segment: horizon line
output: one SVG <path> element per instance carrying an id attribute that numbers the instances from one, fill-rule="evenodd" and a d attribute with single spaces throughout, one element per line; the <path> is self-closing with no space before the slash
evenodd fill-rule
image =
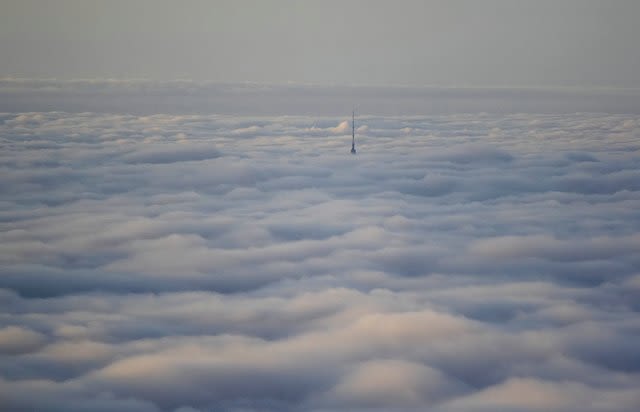
<path id="1" fill-rule="evenodd" d="M 85 77 L 69 78 L 47 77 L 25 77 L 9 75 L 0 77 L 0 82 L 16 84 L 46 82 L 62 84 L 86 83 L 91 84 L 120 84 L 133 83 L 167 85 L 176 84 L 211 85 L 286 87 L 297 86 L 301 87 L 322 88 L 401 89 L 446 90 L 514 90 L 537 91 L 615 91 L 640 92 L 640 87 L 605 86 L 553 85 L 476 85 L 454 84 L 450 85 L 438 84 L 366 83 L 309 82 L 303 81 L 266 81 L 244 80 L 209 80 L 182 78 L 168 79 L 158 79 L 139 77 Z"/>

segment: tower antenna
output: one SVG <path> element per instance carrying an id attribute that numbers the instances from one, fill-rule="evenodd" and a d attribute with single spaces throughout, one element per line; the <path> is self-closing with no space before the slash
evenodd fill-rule
<path id="1" fill-rule="evenodd" d="M 355 109 L 353 109 L 352 114 L 352 145 L 351 152 L 352 154 L 356 154 L 355 143 Z"/>

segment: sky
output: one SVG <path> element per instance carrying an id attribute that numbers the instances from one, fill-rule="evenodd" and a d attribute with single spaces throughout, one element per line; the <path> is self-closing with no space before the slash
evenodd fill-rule
<path id="1" fill-rule="evenodd" d="M 26 1 L 0 2 L 0 410 L 14 412 L 352 412 L 637 412 L 640 408 L 640 60 L 637 1 L 99 1 Z M 353 129 L 357 154 L 350 154 Z"/>
<path id="2" fill-rule="evenodd" d="M 0 74 L 5 77 L 50 78 L 138 78 L 158 80 L 186 79 L 221 82 L 287 82 L 348 85 L 406 85 L 460 87 L 519 87 L 640 88 L 640 51 L 635 43 L 640 35 L 636 19 L 640 12 L 640 3 L 634 0 L 599 1 L 595 0 L 446 0 L 405 0 L 392 2 L 376 0 L 323 1 L 243 0 L 212 1 L 120 0 L 109 1 L 63 0 L 56 1 L 4 0 L 0 6 Z"/>

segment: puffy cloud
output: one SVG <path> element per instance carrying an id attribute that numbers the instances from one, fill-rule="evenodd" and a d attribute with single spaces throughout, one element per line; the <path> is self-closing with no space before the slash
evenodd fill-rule
<path id="1" fill-rule="evenodd" d="M 447 408 L 443 410 L 485 411 L 489 410 L 498 411 L 531 411 L 552 410 L 557 411 L 590 410 L 604 410 L 609 407 L 624 411 L 630 411 L 637 407 L 640 398 L 631 388 L 605 392 L 586 386 L 580 383 L 567 381 L 555 382 L 548 382 L 525 378 L 512 378 L 505 382 L 470 396 L 451 403 L 451 409 Z"/>
<path id="2" fill-rule="evenodd" d="M 375 360 L 366 362 L 360 365 L 346 376 L 331 390 L 330 395 L 334 404 L 350 407 L 376 408 L 385 407 L 389 408 L 398 407 L 428 407 L 447 397 L 451 397 L 462 391 L 458 389 L 456 384 L 449 381 L 440 371 L 420 364 L 394 360 Z"/>
<path id="3" fill-rule="evenodd" d="M 8 326 L 0 329 L 0 353 L 5 354 L 12 354 L 25 352 L 29 352 L 36 349 L 44 343 L 45 337 L 41 334 L 27 328 L 16 326 Z"/>
<path id="4" fill-rule="evenodd" d="M 533 236 L 508 236 L 477 241 L 471 245 L 470 252 L 491 258 L 505 258 L 509 259 L 536 258 L 565 261 L 594 260 L 610 259 L 615 257 L 632 253 L 640 248 L 640 236 L 636 235 L 612 238 L 608 237 L 596 237 L 586 240 L 561 240 L 543 235 L 535 235 Z"/>
<path id="5" fill-rule="evenodd" d="M 349 122 L 345 120 L 345 121 L 340 122 L 340 124 L 335 127 L 329 129 L 332 133 L 337 135 L 344 134 L 350 131 L 351 127 Z"/>
<path id="6" fill-rule="evenodd" d="M 361 116 L 357 139 L 358 156 L 350 155 L 349 123 L 342 117 L 159 114 L 147 115 L 47 112 L 1 113 L 0 192 L 0 408 L 4 410 L 187 411 L 244 410 L 301 410 L 568 411 L 637 411 L 640 366 L 638 306 L 640 295 L 640 208 L 638 118 L 629 114 L 467 114 L 420 116 Z M 125 87 L 134 98 L 141 84 L 88 84 L 62 85 L 118 95 Z M 148 84 L 148 90 L 171 95 L 176 90 Z M 7 81 L 0 87 L 50 87 Z M 292 86 L 286 93 L 300 97 L 305 93 Z"/>

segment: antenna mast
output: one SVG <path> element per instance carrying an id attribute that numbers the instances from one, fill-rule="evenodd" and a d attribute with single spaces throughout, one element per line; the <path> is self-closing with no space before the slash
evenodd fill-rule
<path id="1" fill-rule="evenodd" d="M 355 108 L 352 112 L 352 145 L 351 152 L 352 154 L 356 154 L 355 143 Z"/>

